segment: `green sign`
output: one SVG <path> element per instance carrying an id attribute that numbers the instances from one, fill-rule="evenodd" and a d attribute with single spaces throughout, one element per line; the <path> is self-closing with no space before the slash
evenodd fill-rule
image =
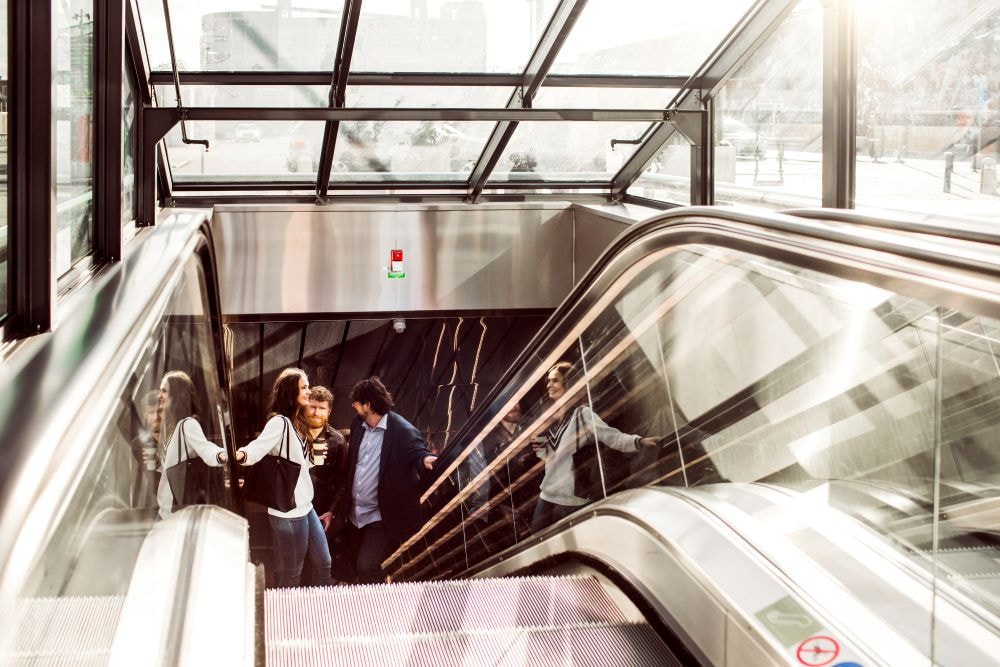
<path id="1" fill-rule="evenodd" d="M 406 277 L 406 273 L 402 271 L 389 271 L 386 276 L 390 279 L 400 279 Z"/>
<path id="2" fill-rule="evenodd" d="M 764 626 L 786 647 L 800 642 L 822 631 L 822 626 L 793 598 L 786 596 L 755 614 Z"/>

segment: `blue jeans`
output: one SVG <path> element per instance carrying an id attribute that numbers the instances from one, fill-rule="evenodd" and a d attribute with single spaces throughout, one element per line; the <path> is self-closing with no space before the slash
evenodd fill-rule
<path id="1" fill-rule="evenodd" d="M 307 558 L 312 569 L 311 580 L 315 586 L 326 586 L 331 584 L 331 560 L 326 537 L 315 510 L 311 509 L 306 516 L 295 518 L 285 518 L 268 515 L 271 530 L 277 575 L 276 586 L 281 587 L 293 587 L 299 584 L 304 564 Z"/>

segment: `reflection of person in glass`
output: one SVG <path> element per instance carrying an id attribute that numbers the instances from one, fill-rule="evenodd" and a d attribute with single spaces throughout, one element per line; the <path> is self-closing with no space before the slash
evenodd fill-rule
<path id="1" fill-rule="evenodd" d="M 490 463 L 502 455 L 504 451 L 523 431 L 522 419 L 523 415 L 520 403 L 516 402 L 504 416 L 499 424 L 484 438 L 480 447 L 469 457 L 467 465 L 470 480 Z M 503 464 L 494 471 L 491 479 L 485 481 L 472 495 L 469 502 L 470 510 L 477 508 L 496 493 L 509 493 L 515 481 L 531 467 L 531 461 L 535 459 L 530 451 L 524 451 L 517 454 L 508 455 Z M 514 508 L 517 499 L 509 499 L 496 505 L 500 519 L 508 523 L 512 523 L 519 518 Z M 526 530 L 526 520 L 524 526 L 518 526 Z"/>
<path id="2" fill-rule="evenodd" d="M 305 372 L 296 368 L 286 368 L 278 376 L 273 385 L 267 412 L 268 419 L 260 435 L 235 453 L 235 460 L 242 465 L 254 465 L 268 454 L 284 456 L 301 467 L 294 491 L 295 508 L 285 513 L 269 506 L 268 515 L 277 568 L 277 587 L 293 587 L 299 585 L 304 564 L 308 559 L 311 569 L 311 583 L 317 587 L 331 584 L 331 558 L 323 528 L 312 504 L 314 490 L 309 471 L 311 464 L 307 458 L 312 436 L 307 418 L 310 396 L 309 382 Z M 285 450 L 286 433 L 290 439 L 290 446 Z"/>
<path id="3" fill-rule="evenodd" d="M 133 507 L 150 507 L 156 493 L 159 479 L 160 455 L 159 447 L 160 411 L 160 390 L 150 390 L 141 398 L 141 423 L 130 443 L 137 466 L 133 487 Z"/>
<path id="4" fill-rule="evenodd" d="M 545 430 L 543 438 L 536 438 L 532 444 L 537 456 L 545 461 L 545 473 L 541 484 L 539 497 L 532 520 L 532 531 L 537 532 L 571 514 L 590 501 L 575 495 L 575 476 L 573 455 L 582 446 L 593 446 L 595 431 L 597 442 L 622 452 L 636 452 L 640 446 L 656 446 L 659 441 L 655 438 L 625 434 L 605 423 L 589 406 L 567 402 L 561 406 Z M 566 393 L 567 377 L 573 366 L 564 360 L 553 366 L 547 374 L 546 389 L 548 398 L 553 401 L 559 401 Z"/>
<path id="5" fill-rule="evenodd" d="M 159 397 L 160 430 L 161 440 L 164 444 L 157 495 L 160 517 L 167 517 L 174 508 L 175 494 L 165 472 L 169 468 L 197 454 L 207 465 L 220 468 L 226 459 L 224 449 L 207 440 L 199 421 L 197 406 L 198 401 L 194 383 L 186 373 L 179 371 L 170 371 L 165 374 L 161 383 Z"/>

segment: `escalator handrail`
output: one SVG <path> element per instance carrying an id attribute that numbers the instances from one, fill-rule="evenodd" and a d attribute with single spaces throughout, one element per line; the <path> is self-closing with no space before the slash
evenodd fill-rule
<path id="1" fill-rule="evenodd" d="M 852 279 L 865 278 L 874 285 L 895 291 L 919 285 L 920 298 L 1000 318 L 1000 255 L 993 248 L 959 239 L 943 244 L 929 235 L 915 236 L 904 232 L 897 221 L 880 227 L 870 218 L 865 226 L 853 227 L 777 213 L 756 213 L 707 207 L 676 208 L 634 226 L 619 236 L 557 308 L 546 326 L 536 334 L 461 429 L 440 459 L 445 463 L 420 499 L 424 504 L 499 421 L 509 401 L 539 373 L 537 352 L 568 337 L 591 307 L 639 259 L 651 253 L 688 244 L 717 245 L 780 259 L 789 263 Z M 432 519 L 384 562 L 390 564 L 427 531 Z M 447 512 L 471 490 L 467 487 L 445 507 Z"/>
<path id="2" fill-rule="evenodd" d="M 941 219 L 937 216 L 909 214 L 888 215 L 876 217 L 870 214 L 846 209 L 797 208 L 782 210 L 784 214 L 806 219 L 845 223 L 874 228 L 935 236 L 952 240 L 995 245 L 1000 243 L 1000 236 L 995 225 L 976 220 L 966 219 Z"/>
<path id="3" fill-rule="evenodd" d="M 72 489 L 80 482 L 86 464 L 102 444 L 100 436 L 117 407 L 122 392 L 131 380 L 137 363 L 184 275 L 185 259 L 204 243 L 210 245 L 209 210 L 176 209 L 162 214 L 155 228 L 135 239 L 125 259 L 72 297 L 54 332 L 29 339 L 9 357 L 0 389 L 0 439 L 4 464 L 0 468 L 0 606 L 17 596 L 36 558 L 65 514 Z"/>

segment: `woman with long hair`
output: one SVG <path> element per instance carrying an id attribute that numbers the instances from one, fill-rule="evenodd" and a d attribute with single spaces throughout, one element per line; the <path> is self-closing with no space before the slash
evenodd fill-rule
<path id="1" fill-rule="evenodd" d="M 166 518 L 185 495 L 185 489 L 172 489 L 165 470 L 196 455 L 211 467 L 221 467 L 226 460 L 225 450 L 207 439 L 200 424 L 197 407 L 199 403 L 195 386 L 188 374 L 181 371 L 169 371 L 162 378 L 159 393 L 160 436 L 161 450 L 159 465 L 160 477 L 157 489 L 157 499 L 160 517 Z M 205 501 L 212 500 L 206 496 Z"/>
<path id="2" fill-rule="evenodd" d="M 274 382 L 267 410 L 267 422 L 257 438 L 235 453 L 236 461 L 243 465 L 253 465 L 269 454 L 283 456 L 287 451 L 287 458 L 301 467 L 294 491 L 295 508 L 285 513 L 269 506 L 268 513 L 277 568 L 277 587 L 293 587 L 299 584 L 304 564 L 307 558 L 312 566 L 311 583 L 321 586 L 331 584 L 331 559 L 324 531 L 312 504 L 313 488 L 309 472 L 310 465 L 307 454 L 312 439 L 306 413 L 309 403 L 309 382 L 305 372 L 296 368 L 285 368 Z"/>

